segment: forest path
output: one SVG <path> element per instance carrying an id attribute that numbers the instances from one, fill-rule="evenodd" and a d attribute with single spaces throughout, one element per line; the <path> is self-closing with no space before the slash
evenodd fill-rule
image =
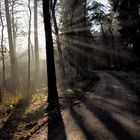
<path id="1" fill-rule="evenodd" d="M 138 109 L 139 102 L 133 91 L 132 91 L 126 86 L 113 76 L 105 72 L 98 72 L 100 79 L 96 85 L 96 86 L 92 88 L 89 92 L 79 93 L 76 99 L 75 95 L 69 99 L 65 97 L 63 104 L 68 107 L 62 112 L 62 117 L 64 122 L 66 138 L 64 138 L 62 134 L 57 132 L 57 130 L 54 130 L 54 140 L 110 140 L 140 140 L 140 113 Z M 31 138 L 33 140 L 42 140 L 46 139 L 47 135 L 42 133 L 43 131 Z M 43 139 L 40 137 L 44 135 Z M 46 133 L 46 131 L 43 132 Z"/>
<path id="2" fill-rule="evenodd" d="M 44 111 L 46 107 L 46 98 L 42 100 L 39 98 L 37 98 L 34 102 L 33 99 L 32 94 L 28 95 L 24 96 L 26 97 L 20 99 L 14 107 L 9 114 L 5 114 L 5 120 L 0 125 L 0 140 L 17 140 L 22 139 L 27 132 L 30 133 L 29 129 L 30 130 L 32 130 L 32 128 L 36 126 L 37 128 L 42 122 L 40 121 L 44 121 L 44 115 L 45 111 Z M 39 97 L 38 95 L 37 97 Z M 44 97 L 43 95 L 42 97 Z"/>

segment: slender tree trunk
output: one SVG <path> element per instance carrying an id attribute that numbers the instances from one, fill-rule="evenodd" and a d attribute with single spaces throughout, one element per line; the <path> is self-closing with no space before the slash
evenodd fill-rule
<path id="1" fill-rule="evenodd" d="M 28 91 L 27 91 L 29 95 L 30 93 L 31 88 L 30 81 L 30 58 L 31 60 L 30 56 L 30 52 L 31 40 L 31 13 L 32 15 L 30 5 L 30 0 L 28 2 L 29 16 L 29 23 L 28 36 Z"/>
<path id="2" fill-rule="evenodd" d="M 1 86 L 0 89 L 0 105 L 2 102 L 2 97 Z"/>
<path id="3" fill-rule="evenodd" d="M 16 67 L 17 70 L 15 71 L 17 72 L 16 75 L 16 81 L 17 79 L 16 83 L 17 81 L 17 87 L 19 83 L 19 75 L 18 66 L 18 62 L 16 52 L 16 41 L 17 37 L 16 39 L 17 35 L 16 37 L 17 28 L 16 30 L 17 27 L 16 26 L 14 14 L 14 10 L 15 2 L 17 1 L 13 0 L 12 3 L 11 16 L 12 30 L 13 44 L 14 49 L 13 47 L 15 55 L 15 62 L 17 66 Z"/>
<path id="4" fill-rule="evenodd" d="M 115 39 L 113 33 L 113 32 L 109 27 L 109 31 L 111 35 L 112 41 L 112 46 L 115 51 Z M 115 67 L 117 62 L 116 61 L 116 55 L 114 53 L 113 60 Z"/>
<path id="5" fill-rule="evenodd" d="M 110 58 L 109 58 L 107 44 L 106 37 L 103 27 L 102 22 L 99 20 L 101 27 L 101 28 L 103 35 L 105 46 L 106 51 L 105 54 L 107 65 L 109 69 L 110 67 Z"/>
<path id="6" fill-rule="evenodd" d="M 13 0 L 12 3 L 11 15 L 12 19 L 11 17 L 12 21 L 11 19 L 12 23 L 12 27 L 13 39 L 14 52 L 16 52 L 16 37 L 15 24 L 14 13 L 14 9 L 15 1 Z"/>
<path id="7" fill-rule="evenodd" d="M 54 26 L 55 31 L 56 39 L 57 46 L 60 57 L 62 57 L 62 52 L 61 48 L 60 37 L 58 31 L 57 23 L 55 14 L 54 12 L 52 16 L 53 20 Z"/>
<path id="8" fill-rule="evenodd" d="M 61 48 L 60 39 L 58 28 L 56 18 L 55 12 L 55 8 L 57 1 L 58 0 L 54 0 L 52 11 L 52 15 L 54 26 L 56 38 L 56 41 L 59 53 L 62 58 L 62 52 Z"/>
<path id="9" fill-rule="evenodd" d="M 4 51 L 3 41 L 4 39 L 4 25 L 2 16 L 1 5 L 1 1 L 0 3 L 0 19 L 2 28 L 1 33 L 1 41 L 2 55 L 2 67 L 3 65 L 2 74 L 3 80 L 3 84 L 4 90 L 6 88 L 5 75 L 5 64 Z"/>
<path id="10" fill-rule="evenodd" d="M 86 59 L 83 55 L 82 58 L 82 73 L 80 74 L 84 75 L 83 74 L 87 73 L 87 71 L 88 67 L 86 66 L 87 62 L 87 57 Z M 84 27 L 87 27 L 87 18 L 86 20 L 87 14 L 87 0 L 85 0 L 84 3 Z M 86 31 L 84 31 L 84 42 L 86 42 Z M 86 51 L 86 47 L 85 47 L 82 49 Z"/>
<path id="11" fill-rule="evenodd" d="M 12 85 L 13 83 L 12 88 L 12 90 L 13 94 L 14 94 L 17 87 L 17 68 L 16 59 L 16 55 L 14 49 L 13 41 L 12 32 L 11 24 L 11 20 L 9 12 L 9 7 L 8 0 L 5 0 L 5 4 L 6 18 L 7 25 L 8 37 L 9 44 L 10 54 L 11 68 L 11 73 Z"/>
<path id="12" fill-rule="evenodd" d="M 32 59 L 34 67 L 35 65 L 35 54 L 34 56 L 35 52 L 34 54 L 34 48 L 32 44 L 31 43 L 31 47 Z"/>
<path id="13" fill-rule="evenodd" d="M 55 70 L 54 55 L 53 46 L 52 33 L 51 24 L 50 9 L 50 0 L 43 0 L 43 6 L 44 22 L 45 27 L 46 43 L 46 47 L 47 63 L 47 67 L 48 83 L 48 101 L 51 102 L 55 102 L 55 101 L 58 97 L 56 85 L 56 75 Z"/>
<path id="14" fill-rule="evenodd" d="M 65 70 L 63 62 L 62 63 L 63 58 L 61 46 L 59 33 L 57 23 L 55 12 L 55 8 L 57 1 L 58 0 L 54 0 L 52 11 L 52 15 L 54 27 L 56 39 L 56 42 L 58 50 L 59 57 L 60 61 L 59 68 L 60 69 L 62 74 L 61 75 L 63 78 L 65 74 Z"/>
<path id="15" fill-rule="evenodd" d="M 37 13 L 38 15 L 37 11 L 38 13 L 38 8 L 37 7 L 38 3 L 37 0 L 34 0 L 34 38 L 35 52 L 35 87 L 37 87 L 40 81 L 39 78 L 40 78 L 39 74 L 40 72 L 38 71 L 40 71 L 39 56 L 39 52 L 38 37 L 38 17 Z"/>

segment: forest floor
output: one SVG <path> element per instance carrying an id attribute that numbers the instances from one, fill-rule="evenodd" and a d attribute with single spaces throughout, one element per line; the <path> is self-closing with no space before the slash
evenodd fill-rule
<path id="1" fill-rule="evenodd" d="M 62 97 L 60 103 L 63 108 L 62 117 L 65 128 L 62 129 L 60 128 L 51 132 L 53 136 L 51 138 L 47 138 L 48 134 L 47 133 L 47 127 L 42 129 L 38 134 L 33 135 L 32 140 L 41 140 L 46 139 L 63 140 L 74 140 L 72 139 L 79 140 L 132 140 L 136 140 L 140 139 L 140 118 L 139 105 L 139 101 L 134 91 L 133 91 L 126 85 L 121 82 L 113 76 L 105 72 L 98 72 L 100 79 L 95 86 L 90 85 L 89 84 L 90 88 L 82 90 L 73 87 L 74 90 L 68 90 L 68 93 L 65 93 L 63 99 Z"/>
<path id="2" fill-rule="evenodd" d="M 0 140 L 8 140 L 12 139 L 14 140 L 19 139 L 42 140 L 105 140 L 136 140 L 140 139 L 140 109 L 139 111 L 140 103 L 136 93 L 126 84 L 111 74 L 104 72 L 98 72 L 99 80 L 95 83 L 95 79 L 90 79 L 90 81 L 84 83 L 80 81 L 73 84 L 72 87 L 58 91 L 62 118 L 62 122 L 64 125 L 64 127 L 58 126 L 56 130 L 48 131 L 48 114 L 43 115 L 46 109 L 46 100 L 45 96 L 46 95 L 42 96 L 42 92 L 44 93 L 45 90 L 42 91 L 39 97 L 34 95 L 34 98 L 27 98 L 22 101 L 17 107 L 9 116 L 4 123 L 4 124 L 0 129 Z"/>
<path id="3" fill-rule="evenodd" d="M 118 77 L 123 83 L 123 80 L 125 85 L 125 83 L 133 90 L 134 90 L 140 100 L 140 71 L 129 71 L 131 72 L 118 71 L 120 72 L 114 71 L 109 72 L 114 75 L 117 79 Z"/>

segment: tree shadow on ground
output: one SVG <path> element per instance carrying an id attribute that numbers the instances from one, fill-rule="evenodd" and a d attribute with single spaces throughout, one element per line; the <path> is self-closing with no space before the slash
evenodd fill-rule
<path id="1" fill-rule="evenodd" d="M 44 104 L 40 106 L 40 107 L 33 111 L 26 114 L 25 117 L 22 118 L 22 122 L 25 123 L 35 122 L 36 120 L 36 122 L 44 116 L 46 109 L 45 105 Z"/>
<path id="2" fill-rule="evenodd" d="M 67 139 L 66 136 L 64 123 L 61 115 L 61 112 L 58 98 L 53 101 L 48 101 L 48 106 L 47 110 L 48 116 L 48 138 L 46 139 L 51 140 L 65 140 Z"/>
<path id="3" fill-rule="evenodd" d="M 88 131 L 87 126 L 84 125 L 84 120 L 82 116 L 74 110 L 74 106 L 76 106 L 76 99 L 81 105 L 81 103 L 85 105 L 88 110 L 99 119 L 100 123 L 101 121 L 105 127 L 119 140 L 135 140 L 139 139 L 138 136 L 132 135 L 123 124 L 114 118 L 113 119 L 112 113 L 104 109 L 104 106 L 97 106 L 95 100 L 91 99 L 85 95 L 84 95 L 80 93 L 76 93 L 74 94 L 69 96 L 65 96 L 65 99 L 68 104 L 69 101 L 70 111 L 70 112 L 72 116 L 75 120 L 76 124 L 78 124 L 78 125 L 85 135 L 87 139 L 88 140 L 94 140 L 96 136 L 92 133 Z M 130 113 L 134 113 L 129 110 L 126 110 L 126 111 L 130 111 Z M 105 101 L 103 102 L 107 102 L 107 103 L 109 102 Z M 102 101 L 101 99 L 100 101 Z M 125 109 L 123 110 L 125 111 Z"/>
<path id="4" fill-rule="evenodd" d="M 93 103 L 98 102 L 102 102 L 103 105 L 109 105 L 115 108 L 125 112 L 128 113 L 130 113 L 136 115 L 138 117 L 140 117 L 140 113 L 138 109 L 139 108 L 132 108 L 129 106 L 118 105 L 114 103 L 112 103 L 105 98 L 93 98 L 95 99 L 91 99 L 95 102 Z"/>
<path id="5" fill-rule="evenodd" d="M 122 140 L 137 140 L 137 138 L 136 138 L 130 134 L 131 133 L 126 130 L 126 129 L 120 122 L 113 118 L 110 112 L 104 110 L 103 108 L 96 105 L 89 99 L 83 95 L 79 98 L 82 102 L 87 108 L 89 110 L 105 125 L 108 130 L 114 134 L 115 137 L 116 135 L 117 139 Z"/>
<path id="6" fill-rule="evenodd" d="M 94 140 L 95 139 L 93 135 L 95 135 L 86 128 L 88 127 L 84 125 L 84 118 L 74 110 L 74 109 L 71 105 L 70 110 L 70 112 L 76 123 L 77 124 L 84 134 L 87 140 Z"/>
<path id="7" fill-rule="evenodd" d="M 9 140 L 13 139 L 13 137 L 15 133 L 17 130 L 18 125 L 21 121 L 22 120 L 22 116 L 26 110 L 30 102 L 31 98 L 31 96 L 26 96 L 25 98 L 20 100 L 18 104 L 16 105 L 14 110 L 10 115 L 8 118 L 8 119 L 0 130 L 0 139 L 5 140 Z"/>
<path id="8" fill-rule="evenodd" d="M 95 138 L 93 132 L 89 130 L 84 122 L 85 122 L 85 121 L 82 115 L 77 112 L 74 108 L 75 101 L 76 103 L 78 98 L 76 93 L 76 95 L 74 94 L 65 94 L 64 97 L 64 104 L 67 109 L 70 109 L 70 115 L 71 113 L 73 120 L 74 118 L 74 121 L 81 130 L 82 131 L 84 135 L 87 140 L 94 140 Z"/>

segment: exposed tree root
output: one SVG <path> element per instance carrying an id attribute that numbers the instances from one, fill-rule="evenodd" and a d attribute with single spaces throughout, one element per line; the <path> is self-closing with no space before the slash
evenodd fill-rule
<path id="1" fill-rule="evenodd" d="M 31 130 L 23 132 L 25 133 L 23 135 L 22 133 L 22 137 L 21 135 L 20 140 L 27 140 L 28 139 L 42 127 L 47 123 L 48 123 L 48 117 L 49 116 L 45 117 L 39 120 L 37 125 L 32 128 Z"/>

